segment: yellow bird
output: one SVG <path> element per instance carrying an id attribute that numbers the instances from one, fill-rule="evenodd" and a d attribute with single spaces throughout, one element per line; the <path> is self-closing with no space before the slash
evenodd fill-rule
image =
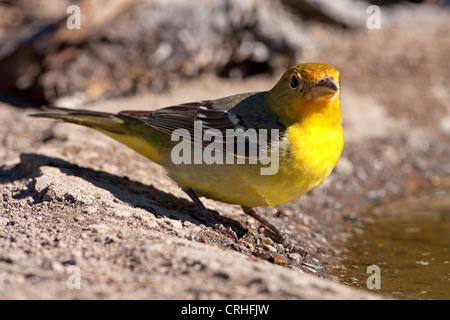
<path id="1" fill-rule="evenodd" d="M 227 203 L 240 205 L 246 213 L 254 217 L 271 230 L 279 241 L 292 248 L 289 238 L 274 225 L 256 212 L 255 207 L 281 204 L 299 197 L 317 186 L 330 175 L 342 152 L 344 141 L 340 108 L 339 72 L 332 66 L 319 63 L 305 63 L 289 68 L 270 91 L 239 94 L 219 99 L 182 104 L 151 111 L 122 111 L 117 114 L 52 107 L 48 107 L 49 112 L 35 114 L 31 116 L 54 118 L 90 127 L 124 144 L 165 168 L 168 174 L 191 198 L 202 212 L 207 212 L 197 196 L 201 196 Z"/>

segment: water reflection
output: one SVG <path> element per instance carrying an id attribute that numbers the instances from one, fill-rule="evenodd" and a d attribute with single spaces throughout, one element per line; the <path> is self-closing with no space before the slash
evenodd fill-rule
<path id="1" fill-rule="evenodd" d="M 366 271 L 368 266 L 375 265 L 380 268 L 381 284 L 380 290 L 371 290 L 400 299 L 450 299 L 450 192 L 440 192 L 440 193 L 420 198 L 403 199 L 391 204 L 374 208 L 373 213 L 374 221 L 365 225 L 360 232 L 356 232 L 348 244 L 348 257 L 345 267 L 338 275 L 342 282 L 369 290 L 367 286 L 367 279 L 372 275 Z"/>

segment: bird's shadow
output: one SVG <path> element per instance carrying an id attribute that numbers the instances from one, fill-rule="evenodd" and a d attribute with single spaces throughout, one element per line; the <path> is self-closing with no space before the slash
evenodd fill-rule
<path id="1" fill-rule="evenodd" d="M 144 209 L 152 213 L 156 216 L 165 216 L 174 219 L 191 222 L 198 225 L 203 224 L 211 227 L 218 223 L 230 227 L 241 237 L 246 231 L 239 222 L 223 216 L 216 211 L 212 210 L 208 210 L 209 217 L 203 217 L 199 215 L 199 211 L 195 204 L 188 200 L 183 198 L 179 198 L 171 194 L 162 191 L 150 185 L 146 185 L 136 181 L 130 180 L 127 176 L 122 177 L 102 171 L 76 165 L 61 159 L 38 154 L 31 153 L 29 154 L 20 154 L 21 163 L 11 168 L 0 167 L 0 182 L 9 182 L 26 178 L 30 178 L 37 177 L 41 174 L 39 168 L 43 166 L 49 166 L 57 168 L 67 175 L 73 175 L 81 178 L 89 182 L 98 187 L 108 191 L 118 199 L 132 206 Z M 20 198 L 33 197 L 35 203 L 41 202 L 42 195 L 37 192 L 33 186 L 33 182 L 31 182 L 28 189 L 20 192 L 14 195 L 15 198 Z"/>

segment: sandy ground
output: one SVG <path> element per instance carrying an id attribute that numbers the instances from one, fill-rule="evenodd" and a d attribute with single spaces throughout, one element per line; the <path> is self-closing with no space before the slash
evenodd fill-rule
<path id="1" fill-rule="evenodd" d="M 0 103 L 0 299 L 138 299 L 363 299 L 380 298 L 376 293 L 355 289 L 337 282 L 331 272 L 346 253 L 345 244 L 349 239 L 349 230 L 363 223 L 373 205 L 435 188 L 448 190 L 450 169 L 448 164 L 450 123 L 448 52 L 450 48 L 447 13 L 420 22 L 378 30 L 347 31 L 310 25 L 309 29 L 323 45 L 304 53 L 304 61 L 319 61 L 329 63 L 340 69 L 342 76 L 342 107 L 346 144 L 343 155 L 331 177 L 322 185 L 311 193 L 284 205 L 265 209 L 266 217 L 286 231 L 294 241 L 310 252 L 307 259 L 288 251 L 265 235 L 255 220 L 247 216 L 237 207 L 208 200 L 204 201 L 214 219 L 236 230 L 239 237 L 237 242 L 195 218 L 195 207 L 186 195 L 167 177 L 161 168 L 122 145 L 86 128 L 27 117 L 36 110 Z M 278 77 L 258 77 L 233 81 L 205 75 L 193 81 L 176 84 L 167 92 L 97 102 L 85 108 L 113 112 L 128 109 L 154 109 L 182 102 L 216 98 L 235 93 L 270 89 Z M 72 289 L 77 275 L 70 266 L 79 271 L 80 289 Z"/>

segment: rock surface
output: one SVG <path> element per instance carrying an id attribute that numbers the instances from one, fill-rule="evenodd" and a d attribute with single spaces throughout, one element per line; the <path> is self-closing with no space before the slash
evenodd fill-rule
<path id="1" fill-rule="evenodd" d="M 138 298 L 165 299 L 358 299 L 386 298 L 371 292 L 355 289 L 339 283 L 333 273 L 346 253 L 345 243 L 351 240 L 351 232 L 368 218 L 372 207 L 406 195 L 422 194 L 429 190 L 449 191 L 449 174 L 450 95 L 447 89 L 449 40 L 447 11 L 416 23 L 396 25 L 380 30 L 344 30 L 312 23 L 306 27 L 321 46 L 303 52 L 299 62 L 319 61 L 335 65 L 342 73 L 342 108 L 346 141 L 344 152 L 332 176 L 317 189 L 288 204 L 264 209 L 265 216 L 286 231 L 294 241 L 309 251 L 310 255 L 305 259 L 275 243 L 259 228 L 259 224 L 236 207 L 209 200 L 203 201 L 214 219 L 236 231 L 239 237 L 237 242 L 199 220 L 192 202 L 165 174 L 164 170 L 131 150 L 87 128 L 27 117 L 34 109 L 19 108 L 3 102 L 0 107 L 0 299 Z M 229 80 L 206 74 L 189 81 L 174 82 L 168 91 L 104 100 L 84 106 L 89 109 L 113 112 L 128 109 L 154 109 L 183 102 L 217 98 L 235 93 L 270 89 L 279 75 Z M 74 284 L 70 266 L 76 266 L 80 272 L 81 289 L 69 289 Z"/>

